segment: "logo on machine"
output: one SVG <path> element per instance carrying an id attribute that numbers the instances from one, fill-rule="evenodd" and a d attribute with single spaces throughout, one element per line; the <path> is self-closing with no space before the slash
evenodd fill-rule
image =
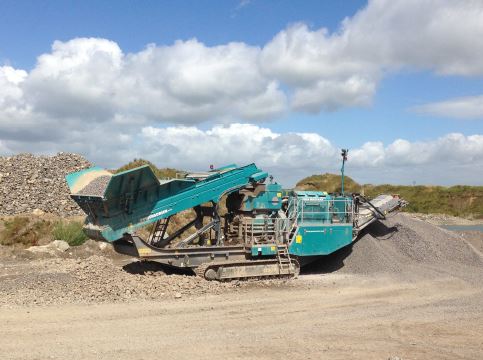
<path id="1" fill-rule="evenodd" d="M 165 209 L 163 210 L 158 212 L 150 215 L 146 218 L 146 220 L 150 220 L 151 219 L 165 214 L 172 210 L 173 209 Z"/>

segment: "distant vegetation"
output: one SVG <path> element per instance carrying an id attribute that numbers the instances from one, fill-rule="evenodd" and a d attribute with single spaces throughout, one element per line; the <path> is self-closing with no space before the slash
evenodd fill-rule
<path id="1" fill-rule="evenodd" d="M 149 161 L 142 159 L 134 159 L 134 160 L 114 171 L 116 173 L 128 170 L 145 165 L 149 165 L 153 171 L 156 176 L 161 179 L 168 178 L 176 178 L 176 174 L 181 171 L 175 169 L 169 168 L 159 168 Z"/>
<path id="2" fill-rule="evenodd" d="M 47 244 L 53 240 L 64 240 L 71 246 L 77 246 L 82 244 L 88 239 L 82 229 L 82 222 L 75 220 L 53 219 L 44 219 L 33 216 L 26 216 L 20 215 L 0 220 L 0 245 L 19 245 L 25 247 Z"/>
<path id="3" fill-rule="evenodd" d="M 382 193 L 393 194 L 399 194 L 410 203 L 406 210 L 410 212 L 431 213 L 437 213 L 470 218 L 483 218 L 483 186 L 454 186 L 450 187 L 436 186 L 372 185 L 370 184 L 360 185 L 351 178 L 346 176 L 345 179 L 345 191 L 363 193 L 369 197 L 374 197 Z M 331 192 L 340 192 L 340 187 L 341 179 L 340 175 L 328 174 L 314 175 L 301 180 L 297 183 L 296 188 L 303 190 L 321 190 Z"/>
<path id="4" fill-rule="evenodd" d="M 314 190 L 325 191 L 330 193 L 341 192 L 341 177 L 342 176 L 328 173 L 320 175 L 313 175 L 309 177 L 305 178 L 301 180 L 295 185 L 298 190 Z M 360 192 L 361 186 L 351 178 L 345 175 L 344 180 L 344 188 L 345 192 Z"/>

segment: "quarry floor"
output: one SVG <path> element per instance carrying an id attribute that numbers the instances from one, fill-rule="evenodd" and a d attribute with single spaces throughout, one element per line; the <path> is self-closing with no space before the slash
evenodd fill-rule
<path id="1" fill-rule="evenodd" d="M 31 307 L 20 306 L 0 310 L 0 350 L 4 359 L 286 359 L 483 359 L 483 288 L 452 278 L 406 283 L 383 276 L 367 278 L 363 276 L 330 274 L 301 276 L 290 288 L 247 288 L 239 292 L 229 292 L 219 295 L 208 295 L 176 300 L 117 303 Z"/>
<path id="2" fill-rule="evenodd" d="M 123 259 L 111 259 L 109 253 L 98 255 L 96 249 L 84 248 L 79 254 L 28 258 L 22 253 L 0 252 L 0 359 L 309 359 L 483 359 L 483 233 L 464 237 L 440 229 L 423 221 L 399 215 L 363 237 L 349 249 L 307 269 L 296 280 L 229 283 L 208 282 L 185 274 L 170 274 L 123 263 Z"/>

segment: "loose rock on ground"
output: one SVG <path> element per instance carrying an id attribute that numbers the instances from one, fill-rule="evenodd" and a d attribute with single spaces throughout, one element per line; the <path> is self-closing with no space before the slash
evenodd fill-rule
<path id="1" fill-rule="evenodd" d="M 115 254 L 110 246 L 101 248 L 98 243 L 90 240 L 86 244 L 53 254 L 33 254 L 28 251 L 4 253 L 0 257 L 0 306 L 75 303 L 101 303 L 146 300 L 181 299 L 206 294 L 219 294 L 249 287 L 270 287 L 311 286 L 309 282 L 278 280 L 227 282 L 210 282 L 187 273 L 175 273 L 154 263 L 143 263 Z M 477 251 L 458 235 L 422 221 L 413 219 L 404 214 L 398 214 L 379 224 L 374 224 L 356 243 L 310 265 L 302 271 L 302 280 L 305 274 L 317 274 L 321 276 L 327 273 L 341 274 L 342 278 L 354 276 L 370 279 L 384 275 L 403 282 L 424 281 L 428 279 L 442 279 L 450 277 L 479 286 L 483 277 L 483 260 Z"/>

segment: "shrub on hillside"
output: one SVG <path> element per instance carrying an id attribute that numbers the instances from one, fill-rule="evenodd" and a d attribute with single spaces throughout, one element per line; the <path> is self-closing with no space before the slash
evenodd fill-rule
<path id="1" fill-rule="evenodd" d="M 149 161 L 142 159 L 134 159 L 134 160 L 116 170 L 115 173 L 117 173 L 135 168 L 145 165 L 149 165 L 152 170 L 156 176 L 161 179 L 166 178 L 176 178 L 176 175 L 179 171 L 175 169 L 167 168 L 159 168 Z"/>
<path id="2" fill-rule="evenodd" d="M 88 238 L 84 232 L 82 228 L 82 223 L 75 221 L 58 221 L 55 225 L 53 229 L 52 234 L 55 240 L 63 240 L 67 242 L 71 246 L 78 246 L 83 244 Z"/>

